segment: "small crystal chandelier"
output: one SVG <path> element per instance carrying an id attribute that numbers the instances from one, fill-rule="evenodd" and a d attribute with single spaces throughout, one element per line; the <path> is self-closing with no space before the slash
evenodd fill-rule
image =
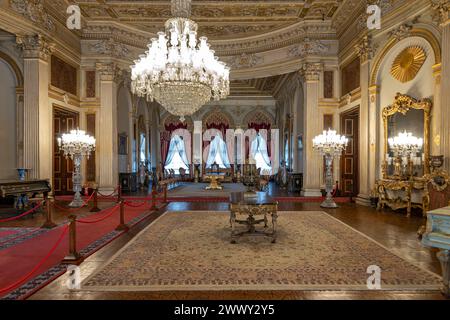
<path id="1" fill-rule="evenodd" d="M 73 159 L 74 163 L 74 171 L 72 179 L 73 181 L 73 190 L 75 193 L 73 201 L 68 205 L 71 207 L 75 207 L 75 208 L 83 206 L 83 201 L 81 197 L 82 185 L 81 163 L 83 155 L 89 159 L 91 152 L 95 151 L 95 145 L 96 141 L 94 137 L 86 135 L 85 131 L 80 130 L 73 130 L 69 133 L 63 134 L 61 138 L 58 138 L 58 145 L 60 150 L 63 151 L 65 157 Z"/>
<path id="2" fill-rule="evenodd" d="M 200 37 L 198 43 L 197 38 L 198 25 L 193 21 L 189 19 L 191 6 L 191 0 L 172 0 L 172 14 L 174 18 L 169 19 L 165 24 L 166 32 L 158 32 L 158 38 L 153 38 L 148 46 L 149 50 L 137 60 L 131 68 L 132 92 L 141 97 L 146 97 L 148 101 L 158 101 L 169 113 L 180 117 L 183 122 L 185 116 L 194 114 L 198 110 L 212 98 L 217 101 L 226 98 L 229 94 L 229 68 L 215 56 L 215 52 L 211 50 L 206 37 Z"/>
<path id="3" fill-rule="evenodd" d="M 326 199 L 321 205 L 321 207 L 328 208 L 337 208 L 338 206 L 334 201 L 332 196 L 333 184 L 332 165 L 334 157 L 340 157 L 340 156 L 346 147 L 348 143 L 348 138 L 344 136 L 339 135 L 333 130 L 329 130 L 327 131 L 323 131 L 323 134 L 316 136 L 313 140 L 313 148 L 325 157 L 326 165 L 326 193 L 327 191 Z"/>
<path id="4" fill-rule="evenodd" d="M 388 141 L 389 145 L 395 154 L 405 156 L 410 156 L 417 153 L 422 149 L 423 143 L 423 139 L 413 136 L 411 132 L 402 131 L 399 135 L 393 138 L 389 138 Z"/>

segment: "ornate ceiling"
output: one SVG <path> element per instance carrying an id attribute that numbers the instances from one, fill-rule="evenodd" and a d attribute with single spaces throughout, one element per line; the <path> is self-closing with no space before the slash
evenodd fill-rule
<path id="1" fill-rule="evenodd" d="M 236 0 L 221 0 L 217 1 L 193 0 L 192 9 L 192 17 L 199 25 L 199 34 L 208 36 L 211 40 L 219 40 L 234 39 L 265 34 L 297 23 L 304 20 L 330 20 L 342 2 L 342 0 L 272 0 L 268 1 Z M 86 20 L 90 22 L 112 22 L 127 25 L 146 32 L 155 33 L 163 29 L 164 23 L 171 15 L 170 0 L 143 1 L 115 0 L 77 0 L 72 2 L 79 4 Z"/>

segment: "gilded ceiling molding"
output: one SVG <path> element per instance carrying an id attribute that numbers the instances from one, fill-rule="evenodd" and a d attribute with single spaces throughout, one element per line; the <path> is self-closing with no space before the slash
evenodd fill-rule
<path id="1" fill-rule="evenodd" d="M 435 64 L 441 64 L 441 48 L 439 42 L 433 34 L 433 33 L 428 30 L 420 28 L 413 28 L 410 32 L 410 37 L 420 37 L 426 40 L 431 46 L 433 50 L 435 58 Z M 377 53 L 375 57 L 371 72 L 370 82 L 370 86 L 377 86 L 377 81 L 378 73 L 381 65 L 384 59 L 388 53 L 398 42 L 395 37 L 391 37 L 391 38 L 383 49 Z"/>
<path id="2" fill-rule="evenodd" d="M 54 43 L 50 43 L 47 38 L 39 34 L 34 35 L 20 35 L 16 37 L 16 42 L 19 48 L 23 50 L 23 58 L 38 58 L 47 61 L 50 57 L 55 47 Z"/>
<path id="3" fill-rule="evenodd" d="M 10 5 L 13 10 L 21 15 L 26 18 L 39 25 L 43 26 L 47 31 L 53 32 L 57 29 L 53 20 L 47 12 L 45 8 L 42 0 L 10 0 Z"/>

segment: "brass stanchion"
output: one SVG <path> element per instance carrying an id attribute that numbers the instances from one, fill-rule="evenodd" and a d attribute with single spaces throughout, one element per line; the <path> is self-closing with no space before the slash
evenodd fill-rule
<path id="1" fill-rule="evenodd" d="M 166 204 L 168 203 L 167 198 L 167 191 L 168 187 L 167 189 L 167 183 L 164 187 L 164 198 L 163 202 Z"/>
<path id="2" fill-rule="evenodd" d="M 118 227 L 117 226 L 116 231 L 128 231 L 129 229 L 129 227 L 125 224 L 124 209 L 125 203 L 124 205 L 124 200 L 121 200 L 120 203 L 120 223 Z"/>
<path id="3" fill-rule="evenodd" d="M 93 202 L 93 208 L 89 211 L 92 212 L 98 212 L 102 210 L 98 207 L 98 188 L 96 188 L 94 189 Z"/>
<path id="4" fill-rule="evenodd" d="M 70 221 L 69 228 L 69 253 L 64 259 L 61 263 L 67 264 L 71 264 L 78 265 L 85 260 L 84 259 L 77 251 L 76 244 L 76 218 L 78 218 L 74 215 L 72 215 L 68 217 Z"/>
<path id="5" fill-rule="evenodd" d="M 45 223 L 40 227 L 46 229 L 51 229 L 57 226 L 52 220 L 52 208 L 53 204 L 51 200 L 49 199 L 47 195 L 46 194 L 44 202 L 46 206 L 46 219 Z"/>
<path id="6" fill-rule="evenodd" d="M 156 210 L 158 209 L 156 204 L 156 200 L 157 192 L 154 188 L 154 190 L 152 190 L 152 204 L 150 210 Z"/>
<path id="7" fill-rule="evenodd" d="M 121 191 L 122 193 L 121 188 L 121 187 L 119 184 L 118 189 L 118 193 L 117 200 L 118 204 L 121 200 L 122 198 Z"/>

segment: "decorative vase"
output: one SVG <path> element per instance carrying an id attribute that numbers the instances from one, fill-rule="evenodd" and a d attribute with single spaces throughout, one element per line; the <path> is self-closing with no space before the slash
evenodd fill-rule
<path id="1" fill-rule="evenodd" d="M 22 168 L 18 168 L 17 171 L 18 171 L 19 181 L 25 181 L 26 179 L 26 175 L 27 169 Z"/>

